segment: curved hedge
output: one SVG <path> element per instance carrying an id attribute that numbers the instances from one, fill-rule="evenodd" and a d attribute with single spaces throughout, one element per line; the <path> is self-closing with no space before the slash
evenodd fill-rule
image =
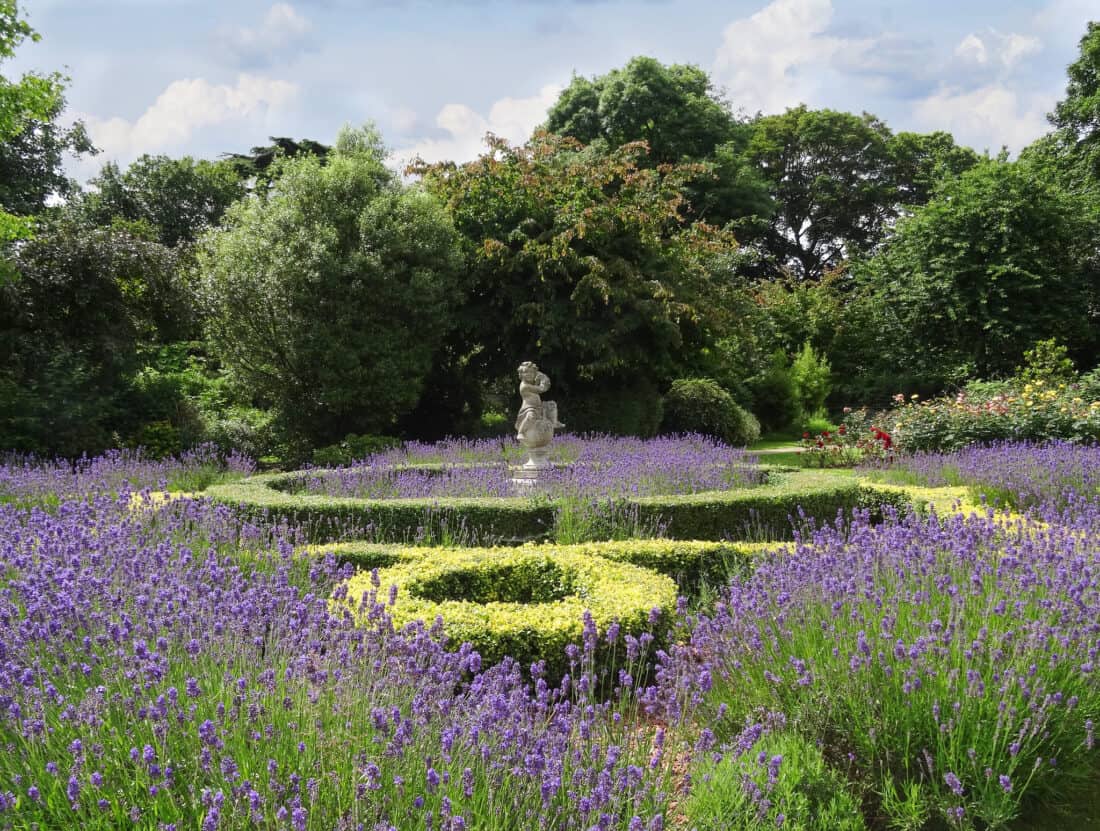
<path id="1" fill-rule="evenodd" d="M 235 507 L 253 518 L 284 520 L 300 525 L 311 542 L 324 542 L 352 535 L 405 541 L 418 536 L 490 539 L 518 542 L 543 539 L 553 530 L 556 507 L 551 501 L 526 498 L 362 499 L 286 491 L 303 473 L 259 475 L 238 482 L 210 487 L 205 494 L 215 501 Z M 624 500 L 627 507 L 636 509 L 642 522 L 662 525 L 666 537 L 685 540 L 752 539 L 789 539 L 792 535 L 791 518 L 832 523 L 840 512 L 904 502 L 886 493 L 865 489 L 849 472 L 822 470 L 772 470 L 767 484 L 751 488 L 680 495 L 637 497 Z"/>
<path id="2" fill-rule="evenodd" d="M 528 544 L 518 548 L 466 548 L 461 550 L 483 552 L 486 557 L 529 551 L 545 553 L 551 556 L 560 554 L 599 558 L 646 568 L 672 578 L 683 593 L 694 593 L 701 584 L 716 585 L 728 579 L 731 573 L 747 572 L 753 558 L 775 544 L 720 541 L 685 541 L 665 539 L 633 539 L 631 540 L 595 542 L 561 545 L 550 543 Z M 349 563 L 361 570 L 383 569 L 416 560 L 442 561 L 452 556 L 457 549 L 444 547 L 418 547 L 358 541 L 306 546 L 306 552 L 314 557 L 332 554 L 341 562 Z"/>
<path id="3" fill-rule="evenodd" d="M 501 549 L 435 549 L 444 556 L 412 556 L 377 572 L 378 587 L 371 572 L 361 572 L 348 581 L 342 602 L 355 611 L 372 591 L 384 603 L 395 589 L 395 602 L 387 609 L 397 627 L 420 620 L 430 624 L 441 617 L 444 630 L 454 643 L 470 642 L 488 664 L 510 656 L 524 665 L 544 659 L 551 675 L 566 670 L 565 647 L 582 640 L 584 611 L 589 611 L 600 632 L 617 620 L 624 633 L 638 636 L 647 631 L 662 636 L 649 621 L 652 608 L 662 610 L 657 626 L 666 628 L 676 605 L 677 587 L 671 578 L 645 568 L 573 551 L 536 546 Z"/>

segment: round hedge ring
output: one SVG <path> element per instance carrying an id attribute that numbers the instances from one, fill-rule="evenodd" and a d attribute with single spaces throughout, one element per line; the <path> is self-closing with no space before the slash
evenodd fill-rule
<path id="1" fill-rule="evenodd" d="M 397 597 L 388 611 L 397 627 L 419 620 L 431 625 L 439 616 L 453 645 L 470 642 L 488 665 L 509 655 L 523 665 L 544 659 L 551 675 L 566 670 L 565 647 L 581 641 L 584 611 L 589 611 L 600 632 L 617 620 L 623 633 L 637 636 L 647 631 L 659 638 L 676 606 L 677 588 L 672 578 L 641 567 L 564 550 L 542 551 L 532 546 L 510 549 L 451 549 L 444 557 L 412 559 L 378 571 L 379 586 L 375 587 L 372 572 L 361 572 L 347 582 L 343 603 L 359 610 L 364 596 L 375 590 L 384 603 L 395 589 Z M 649 622 L 654 607 L 662 612 L 655 626 Z"/>
<path id="2" fill-rule="evenodd" d="M 511 543 L 545 539 L 553 531 L 556 509 L 554 501 L 516 497 L 414 499 L 410 498 L 372 499 L 330 496 L 300 491 L 303 478 L 325 471 L 258 475 L 235 483 L 209 487 L 204 495 L 257 521 L 286 521 L 298 526 L 311 542 L 327 542 L 348 537 L 349 528 L 362 530 L 360 535 L 400 542 L 424 535 L 440 540 L 460 528 L 476 539 L 503 540 Z M 636 514 L 639 525 L 661 526 L 665 537 L 680 540 L 791 539 L 795 530 L 791 520 L 829 523 L 859 507 L 878 512 L 886 505 L 903 508 L 905 498 L 864 486 L 846 471 L 772 470 L 767 483 L 753 488 L 674 495 L 627 498 L 623 505 Z"/>

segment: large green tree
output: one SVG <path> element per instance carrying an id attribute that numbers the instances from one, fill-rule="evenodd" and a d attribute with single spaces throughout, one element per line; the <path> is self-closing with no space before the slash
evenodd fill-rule
<path id="1" fill-rule="evenodd" d="M 32 122 L 49 122 L 63 105 L 63 77 L 57 73 L 46 75 L 26 73 L 17 82 L 0 75 L 0 143 L 6 143 L 26 132 Z M 20 15 L 16 0 L 0 0 L 0 63 L 12 56 L 16 48 L 27 39 L 37 41 L 39 36 Z M 30 222 L 5 207 L 0 207 L 0 244 L 30 235 Z"/>
<path id="2" fill-rule="evenodd" d="M 726 102 L 717 94 L 708 75 L 696 66 L 675 64 L 665 65 L 650 57 L 635 57 L 624 67 L 590 79 L 576 75 L 549 111 L 545 127 L 550 132 L 611 149 L 644 140 L 650 152 L 637 160 L 643 167 L 682 162 L 702 163 L 684 183 L 686 216 L 720 226 L 733 220 L 747 237 L 759 231 L 755 218 L 771 216 L 773 206 L 760 175 L 741 155 L 752 132 L 751 126 L 733 116 Z"/>
<path id="3" fill-rule="evenodd" d="M 857 115 L 829 110 L 812 110 L 803 105 L 781 114 L 759 118 L 743 157 L 761 170 L 777 209 L 759 245 L 764 276 L 777 277 L 792 275 L 798 279 L 819 279 L 854 255 L 867 253 L 877 245 L 898 214 L 928 200 L 940 180 L 957 175 L 977 163 L 977 154 L 956 145 L 950 135 L 942 132 L 925 135 L 910 133 L 893 134 L 884 122 L 869 113 Z"/>
<path id="4" fill-rule="evenodd" d="M 79 191 L 79 186 L 64 171 L 65 156 L 96 152 L 81 121 L 65 127 L 59 121 L 65 99 L 59 98 L 45 118 L 26 118 L 19 132 L 4 141 L 0 141 L 0 208 L 14 215 L 29 216 L 42 214 L 51 198 L 69 198 Z"/>
<path id="5" fill-rule="evenodd" d="M 294 438 L 325 445 L 352 433 L 392 432 L 397 419 L 433 391 L 422 388 L 438 346 L 449 331 L 451 310 L 461 301 L 455 278 L 460 259 L 453 227 L 440 203 L 424 190 L 405 188 L 383 164 L 384 151 L 375 133 L 368 130 L 344 130 L 326 164 L 312 154 L 284 161 L 269 193 L 238 202 L 226 215 L 227 227 L 206 237 L 200 257 L 213 353 L 262 401 L 273 406 Z"/>
<path id="6" fill-rule="evenodd" d="M 19 277 L 0 286 L 0 447 L 68 455 L 98 451 L 119 443 L 135 428 L 130 386 L 139 365 L 139 347 L 162 338 L 161 327 L 173 327 L 178 303 L 177 254 L 170 249 L 117 228 L 96 227 L 65 212 L 59 217 L 41 221 L 34 238 L 23 242 L 14 250 L 12 264 Z"/>
<path id="7" fill-rule="evenodd" d="M 244 183 L 234 167 L 227 163 L 146 154 L 141 156 L 123 172 L 114 161 L 107 163 L 96 178 L 89 181 L 92 190 L 83 197 L 81 208 L 91 221 L 104 225 L 116 218 L 147 223 L 162 243 L 171 246 L 192 242 L 205 230 L 218 224 L 228 207 L 245 193 Z"/>
<path id="8" fill-rule="evenodd" d="M 1090 349 L 1094 330 L 1096 265 L 1093 241 L 1099 229 L 1094 205 L 1048 181 L 1042 170 L 1025 163 L 988 160 L 942 185 L 930 202 L 899 222 L 896 232 L 877 255 L 857 268 L 879 313 L 880 358 L 893 364 L 895 371 L 942 378 L 972 374 L 988 376 L 1011 371 L 1034 342 L 1056 336 L 1080 354 Z"/>
<path id="9" fill-rule="evenodd" d="M 468 294 L 461 336 L 471 354 L 469 364 L 488 378 L 511 378 L 520 360 L 535 359 L 569 400 L 575 427 L 629 430 L 637 427 L 616 404 L 648 396 L 677 374 L 713 325 L 723 306 L 719 298 L 733 271 L 733 239 L 705 226 L 684 227 L 683 182 L 698 171 L 690 166 L 645 168 L 645 145 L 630 143 L 607 153 L 552 134 L 540 134 L 521 147 L 491 137 L 488 153 L 466 165 L 421 165 L 415 168 L 430 189 L 445 200 L 466 243 Z M 636 412 L 641 422 L 653 415 Z"/>

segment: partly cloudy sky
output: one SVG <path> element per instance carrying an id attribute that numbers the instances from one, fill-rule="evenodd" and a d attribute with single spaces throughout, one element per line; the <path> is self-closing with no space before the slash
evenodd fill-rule
<path id="1" fill-rule="evenodd" d="M 413 158 L 468 160 L 478 154 L 486 131 L 522 142 L 573 75 L 593 76 L 623 65 L 634 55 L 650 55 L 666 63 L 692 63 L 706 70 L 736 111 L 774 113 L 802 102 L 812 107 L 873 112 L 896 130 L 947 130 L 978 150 L 1017 152 L 1047 129 L 1045 116 L 1065 91 L 1065 70 L 1090 19 L 1100 19 L 1095 0 L 771 0 L 363 0 L 232 0 L 26 0 L 20 4 L 43 40 L 23 46 L 0 70 L 7 77 L 29 70 L 61 70 L 70 76 L 69 115 L 83 119 L 102 155 L 72 167 L 81 179 L 93 174 L 107 158 L 126 164 L 143 153 L 212 157 L 266 143 L 269 135 L 332 141 L 342 124 L 373 121 L 380 127 L 396 161 Z"/>

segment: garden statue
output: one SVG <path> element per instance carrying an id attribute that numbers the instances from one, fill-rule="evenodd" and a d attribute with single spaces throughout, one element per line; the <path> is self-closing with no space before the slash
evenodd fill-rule
<path id="1" fill-rule="evenodd" d="M 557 404 L 552 401 L 542 401 L 540 396 L 550 389 L 550 380 L 533 362 L 525 361 L 518 367 L 520 381 L 519 390 L 522 402 L 515 424 L 518 441 L 527 449 L 529 457 L 522 467 L 527 471 L 550 468 L 548 459 L 549 447 L 555 428 L 565 427 L 557 419 Z"/>

